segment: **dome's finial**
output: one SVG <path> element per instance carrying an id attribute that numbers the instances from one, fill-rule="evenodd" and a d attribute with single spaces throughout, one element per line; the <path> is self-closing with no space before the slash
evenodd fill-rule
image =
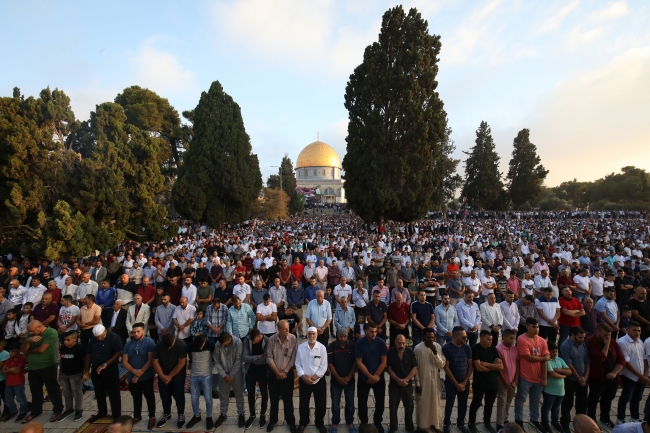
<path id="1" fill-rule="evenodd" d="M 320 135 L 318 131 L 317 134 L 317 141 L 320 141 Z"/>

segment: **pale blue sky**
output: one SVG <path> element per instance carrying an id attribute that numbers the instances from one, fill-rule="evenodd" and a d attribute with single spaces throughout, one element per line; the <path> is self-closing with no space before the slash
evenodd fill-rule
<path id="1" fill-rule="evenodd" d="M 92 2 L 84 1 L 1 1 L 0 94 L 8 96 L 15 85 L 28 95 L 35 95 L 46 86 L 63 89 L 71 98 L 76 117 L 86 120 L 97 103 L 110 101 L 125 87 L 136 84 L 150 89 L 167 98 L 179 112 L 196 107 L 201 92 L 217 79 L 239 104 L 265 180 L 286 151 L 294 162 L 302 148 L 316 139 L 317 132 L 344 157 L 348 115 L 343 105 L 345 86 L 349 75 L 362 60 L 364 47 L 377 40 L 382 14 L 397 3 L 381 1 L 290 1 L 250 0 L 209 2 L 133 1 Z M 417 7 L 429 24 L 430 33 L 442 35 L 439 87 L 457 148 L 458 159 L 473 145 L 474 132 L 483 119 L 491 126 L 505 173 L 517 130 L 528 127 L 549 172 L 547 183 L 550 187 L 569 179 L 592 180 L 630 164 L 650 170 L 650 12 L 646 1 L 451 1 L 404 1 L 404 8 Z"/>

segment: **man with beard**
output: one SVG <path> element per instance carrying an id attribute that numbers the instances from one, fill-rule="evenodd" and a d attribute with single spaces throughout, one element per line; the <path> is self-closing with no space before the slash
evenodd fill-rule
<path id="1" fill-rule="evenodd" d="M 338 425 L 340 421 L 340 404 L 341 394 L 345 392 L 345 421 L 348 426 L 349 433 L 356 433 L 356 429 L 353 424 L 354 416 L 355 373 L 357 369 L 354 351 L 355 351 L 355 344 L 348 340 L 348 332 L 344 329 L 338 329 L 336 341 L 332 342 L 328 347 L 328 356 L 329 370 L 332 376 L 330 383 L 330 392 L 332 404 L 331 408 L 332 412 L 332 425 L 329 433 L 336 433 Z"/>
<path id="2" fill-rule="evenodd" d="M 218 338 L 218 342 L 215 346 L 213 357 L 214 361 L 214 370 L 217 375 L 220 399 L 220 415 L 214 424 L 214 428 L 218 428 L 227 418 L 230 395 L 230 388 L 234 389 L 238 414 L 238 427 L 242 429 L 245 425 L 244 408 L 245 410 L 244 395 L 244 379 L 241 361 L 243 348 L 242 341 L 236 336 L 231 335 L 226 332 L 222 332 Z M 252 388 L 249 392 L 255 392 Z"/>
<path id="3" fill-rule="evenodd" d="M 310 398 L 313 393 L 314 397 L 315 417 L 315 424 L 320 433 L 328 433 L 324 425 L 324 418 L 326 410 L 326 382 L 323 378 L 327 369 L 327 352 L 325 346 L 317 341 L 318 330 L 314 327 L 309 327 L 307 331 L 307 337 L 308 341 L 300 345 L 297 350 L 296 361 L 296 371 L 300 379 L 299 388 L 299 402 L 300 425 L 298 429 L 298 433 L 302 433 L 309 423 L 310 407 Z"/>
<path id="4" fill-rule="evenodd" d="M 560 424 L 564 432 L 569 432 L 569 424 L 571 421 L 571 411 L 575 403 L 575 410 L 576 414 L 585 414 L 587 411 L 587 386 L 590 369 L 590 361 L 587 347 L 584 342 L 585 340 L 585 331 L 581 327 L 577 326 L 572 328 L 570 338 L 565 341 L 560 348 L 560 357 L 565 361 L 572 373 L 570 376 L 566 377 L 564 382 L 565 394 L 562 402 Z"/>
<path id="5" fill-rule="evenodd" d="M 395 338 L 393 347 L 388 351 L 387 360 L 387 370 L 390 376 L 389 389 L 389 408 L 390 418 L 389 433 L 395 433 L 398 428 L 398 420 L 397 413 L 400 401 L 402 401 L 404 408 L 404 417 L 406 430 L 410 432 L 416 430 L 413 421 L 413 389 L 411 380 L 417 374 L 418 366 L 416 358 L 412 350 L 406 347 L 406 339 L 404 335 L 400 334 Z"/>
<path id="6" fill-rule="evenodd" d="M 134 423 L 138 422 L 142 419 L 141 415 L 142 405 L 142 397 L 144 394 L 147 404 L 149 419 L 147 428 L 150 430 L 154 428 L 156 421 L 156 412 L 155 397 L 153 385 L 154 378 L 153 361 L 153 352 L 156 345 L 152 339 L 145 335 L 145 325 L 142 323 L 135 323 L 132 328 L 132 332 L 133 338 L 125 345 L 122 360 L 123 367 L 128 371 L 128 382 L 129 390 L 133 399 L 134 417 Z"/>
<path id="7" fill-rule="evenodd" d="M 365 336 L 356 343 L 355 350 L 355 354 L 357 365 L 359 372 L 359 381 L 357 387 L 359 420 L 363 424 L 368 423 L 368 399 L 370 390 L 372 389 L 375 397 L 375 410 L 373 418 L 373 422 L 379 433 L 383 433 L 384 431 L 382 424 L 385 396 L 385 386 L 384 371 L 387 361 L 386 341 L 377 337 L 377 327 L 374 323 L 370 322 L 364 326 Z"/>
<path id="8" fill-rule="evenodd" d="M 442 419 L 440 379 L 440 370 L 445 368 L 445 358 L 442 354 L 442 347 L 436 342 L 435 331 L 431 328 L 425 328 L 423 331 L 423 342 L 417 345 L 413 350 L 418 366 L 415 378 L 416 401 L 417 405 L 416 418 L 416 424 L 419 429 L 426 430 L 430 429 L 439 430 L 442 424 Z"/>

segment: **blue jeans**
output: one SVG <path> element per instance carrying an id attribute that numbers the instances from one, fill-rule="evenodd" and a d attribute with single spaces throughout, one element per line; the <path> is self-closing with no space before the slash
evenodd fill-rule
<path id="1" fill-rule="evenodd" d="M 20 405 L 19 409 L 20 413 L 26 413 L 28 410 L 28 405 L 27 400 L 25 394 L 25 387 L 24 383 L 19 385 L 11 386 L 5 386 L 5 406 L 9 412 L 14 413 L 18 411 L 14 398 L 14 396 Z"/>
<path id="2" fill-rule="evenodd" d="M 542 392 L 543 398 L 543 403 L 541 409 L 541 419 L 542 423 L 548 423 L 548 414 L 550 410 L 551 416 L 551 422 L 554 424 L 558 424 L 559 420 L 559 413 L 564 396 L 560 396 L 548 394 L 546 392 Z"/>
<path id="3" fill-rule="evenodd" d="M 417 344 L 423 342 L 423 335 L 422 331 L 413 327 L 412 334 L 412 345 L 413 349 Z"/>
<path id="4" fill-rule="evenodd" d="M 467 410 L 467 405 L 469 393 L 469 382 L 465 387 L 465 391 L 461 392 L 458 391 L 451 380 L 445 377 L 445 386 L 446 396 L 445 407 L 444 426 L 451 426 L 451 418 L 453 407 L 456 397 L 458 397 L 458 411 L 457 426 L 460 427 L 464 426 L 465 422 L 465 417 Z"/>
<path id="5" fill-rule="evenodd" d="M 439 345 L 442 346 L 447 343 L 452 341 L 453 340 L 453 336 L 451 336 L 436 334 L 436 343 L 437 341 Z"/>
<path id="6" fill-rule="evenodd" d="M 200 416 L 199 400 L 201 391 L 202 391 L 206 404 L 206 417 L 211 419 L 212 415 L 213 398 L 212 397 L 212 383 L 213 385 L 212 374 L 207 376 L 194 376 L 190 377 L 190 389 L 192 409 L 194 416 Z"/>
<path id="7" fill-rule="evenodd" d="M 524 405 L 530 394 L 529 404 L 530 421 L 535 422 L 539 421 L 539 403 L 543 388 L 540 383 L 531 383 L 520 376 L 517 388 L 517 393 L 515 401 L 515 421 L 523 421 L 524 409 Z"/>
<path id="8" fill-rule="evenodd" d="M 332 424 L 337 425 L 340 423 L 340 406 L 341 394 L 345 392 L 345 423 L 349 425 L 353 423 L 354 419 L 355 407 L 354 394 L 355 396 L 355 381 L 353 377 L 345 387 L 338 383 L 338 381 L 332 377 L 330 385 L 332 420 Z"/>
<path id="9" fill-rule="evenodd" d="M 634 381 L 625 376 L 621 375 L 620 378 L 622 386 L 622 391 L 618 401 L 617 414 L 617 419 L 621 420 L 625 420 L 626 409 L 628 402 L 630 405 L 630 413 L 632 418 L 636 419 L 640 419 L 639 410 L 639 405 L 642 399 L 645 388 L 645 384 Z"/>

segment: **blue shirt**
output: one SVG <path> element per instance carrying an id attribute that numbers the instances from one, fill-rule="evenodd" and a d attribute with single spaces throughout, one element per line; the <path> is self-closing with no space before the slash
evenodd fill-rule
<path id="1" fill-rule="evenodd" d="M 106 290 L 103 289 L 103 287 L 100 287 L 97 293 L 96 298 L 96 304 L 97 304 L 103 307 L 103 309 L 112 308 L 115 302 L 116 294 L 115 288 L 110 287 Z"/>
<path id="2" fill-rule="evenodd" d="M 311 320 L 315 326 L 319 328 L 323 326 L 325 322 L 332 319 L 332 314 L 331 307 L 330 303 L 325 300 L 323 300 L 322 304 L 318 304 L 318 301 L 314 299 L 315 300 L 310 301 L 307 307 L 305 317 Z"/>
<path id="3" fill-rule="evenodd" d="M 6 350 L 2 350 L 4 351 L 0 352 L 0 362 L 6 361 L 10 356 L 9 352 L 6 351 Z M 5 381 L 6 376 L 0 372 L 0 381 Z"/>
<path id="4" fill-rule="evenodd" d="M 599 313 L 606 312 L 606 316 L 615 324 L 617 320 L 618 310 L 618 306 L 614 300 L 608 300 L 607 298 L 603 297 L 596 303 L 595 308 Z"/>
<path id="5" fill-rule="evenodd" d="M 464 300 L 456 305 L 456 311 L 458 316 L 459 322 L 461 327 L 467 331 L 471 328 L 477 325 L 481 325 L 481 317 L 479 308 L 477 304 L 473 301 L 469 306 Z M 470 332 L 477 332 L 481 328 L 477 328 L 477 330 Z"/>
<path id="6" fill-rule="evenodd" d="M 410 304 L 410 310 L 411 314 L 415 314 L 416 318 L 420 323 L 420 324 L 426 328 L 429 324 L 431 319 L 431 314 L 434 314 L 434 308 L 432 304 L 426 301 L 423 304 L 418 301 Z M 413 324 L 413 329 L 421 332 L 422 331 Z"/>
<path id="7" fill-rule="evenodd" d="M 449 364 L 449 368 L 456 381 L 460 383 L 464 380 L 468 370 L 468 360 L 472 360 L 472 350 L 468 344 L 463 344 L 459 347 L 456 347 L 453 342 L 449 342 L 442 347 L 442 352 Z"/>
<path id="8" fill-rule="evenodd" d="M 587 347 L 584 342 L 577 346 L 574 341 L 569 338 L 563 342 L 560 348 L 560 357 L 568 364 L 572 364 L 573 366 L 581 377 L 585 375 L 586 364 L 590 364 L 590 360 Z M 577 380 L 572 374 L 565 379 L 577 382 Z"/>
<path id="9" fill-rule="evenodd" d="M 312 286 L 310 285 L 305 288 L 305 295 L 304 293 L 305 298 L 309 301 L 315 300 L 316 298 L 316 292 L 321 288 L 317 286 Z"/>
<path id="10" fill-rule="evenodd" d="M 304 291 L 300 289 L 296 290 L 292 288 L 286 292 L 287 300 L 288 304 L 292 305 L 296 305 L 300 309 L 304 303 L 305 295 L 304 296 Z"/>
<path id="11" fill-rule="evenodd" d="M 341 328 L 349 328 L 353 330 L 356 323 L 356 319 L 354 309 L 348 305 L 345 313 L 342 308 L 338 306 L 335 313 L 334 322 L 335 326 L 337 330 Z"/>
<path id="12" fill-rule="evenodd" d="M 370 374 L 374 374 L 377 370 L 381 362 L 381 356 L 387 356 L 386 341 L 378 337 L 371 343 L 367 339 L 366 337 L 362 337 L 355 345 L 355 358 L 360 359 Z M 367 382 L 367 376 L 359 371 L 359 381 L 365 383 Z M 383 371 L 380 375 L 382 382 L 384 379 Z"/>
<path id="13" fill-rule="evenodd" d="M 435 322 L 437 330 L 437 334 L 441 335 L 445 335 L 453 330 L 453 328 L 459 324 L 459 320 L 456 311 L 456 309 L 453 305 L 449 304 L 447 309 L 444 308 L 443 304 L 439 304 L 434 310 L 435 314 Z"/>
<path id="14" fill-rule="evenodd" d="M 237 310 L 233 305 L 228 311 L 229 315 L 227 322 L 227 329 L 228 333 L 242 339 L 248 334 L 250 329 L 253 328 L 256 322 L 256 317 L 250 305 L 241 303 L 241 309 Z"/>
<path id="15" fill-rule="evenodd" d="M 128 355 L 128 361 L 131 366 L 136 369 L 140 369 L 148 362 L 148 354 L 154 351 L 156 344 L 150 337 L 144 336 L 139 342 L 134 339 L 129 340 L 124 348 L 123 353 Z M 154 378 L 153 362 L 147 371 L 138 379 L 138 382 Z M 134 374 L 128 371 L 128 378 L 129 382 L 133 378 Z"/>

